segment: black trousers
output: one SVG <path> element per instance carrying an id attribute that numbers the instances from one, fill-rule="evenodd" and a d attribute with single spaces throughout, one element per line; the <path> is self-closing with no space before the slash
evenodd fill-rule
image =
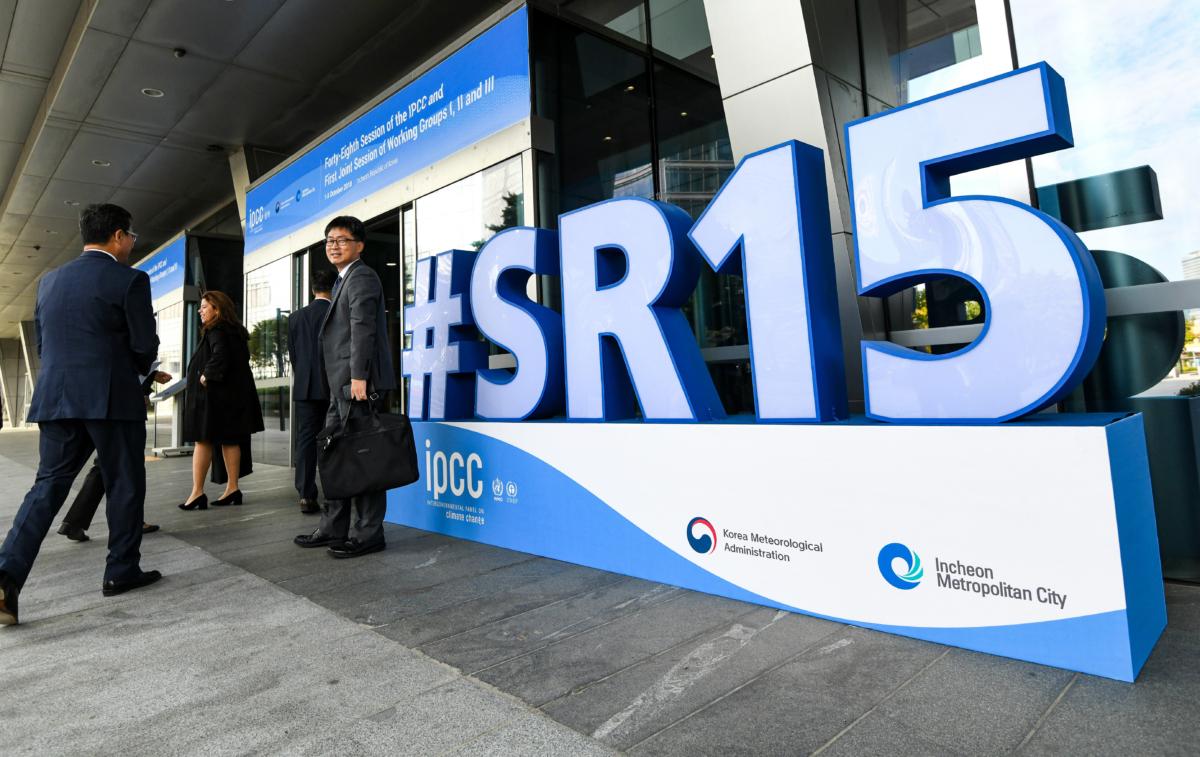
<path id="1" fill-rule="evenodd" d="M 97 459 L 88 471 L 80 490 L 63 520 L 63 525 L 69 528 L 78 529 L 86 531 L 90 526 L 100 503 L 104 496 L 104 487 L 102 474 Z"/>
<path id="2" fill-rule="evenodd" d="M 317 452 L 316 441 L 317 436 L 324 426 L 329 405 L 329 400 L 296 400 L 294 404 L 294 421 L 296 429 L 296 435 L 294 459 L 295 467 L 295 488 L 301 498 L 315 502 L 318 498 L 316 475 Z"/>
<path id="3" fill-rule="evenodd" d="M 355 539 L 364 544 L 375 544 L 384 540 L 383 521 L 386 511 L 386 491 L 365 494 L 346 500 L 327 499 L 324 508 L 320 525 L 321 532 L 339 539 Z M 365 412 L 364 403 L 353 403 L 340 399 L 331 402 L 326 418 L 326 423 L 340 421 L 354 406 L 354 412 Z M 383 411 L 387 405 L 385 391 L 375 402 L 378 410 Z"/>
<path id="4" fill-rule="evenodd" d="M 39 465 L 34 484 L 21 505 L 0 551 L 0 568 L 18 587 L 24 584 L 54 518 L 62 506 L 76 477 L 92 453 L 96 451 L 103 485 L 107 495 L 106 513 L 109 526 L 108 554 L 104 580 L 128 580 L 140 571 L 140 550 L 146 486 L 144 452 L 146 430 L 144 421 L 82 420 L 58 420 L 39 423 Z"/>

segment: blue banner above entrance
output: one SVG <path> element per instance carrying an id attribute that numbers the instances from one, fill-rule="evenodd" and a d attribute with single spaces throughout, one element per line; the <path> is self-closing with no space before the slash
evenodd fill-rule
<path id="1" fill-rule="evenodd" d="M 144 271 L 149 275 L 151 283 L 151 297 L 154 302 L 178 290 L 182 290 L 185 282 L 186 250 L 186 235 L 181 234 L 178 238 L 135 265 L 139 269 Z"/>
<path id="2" fill-rule="evenodd" d="M 246 255 L 437 161 L 529 116 L 530 100 L 527 11 L 521 8 L 417 79 L 358 118 L 248 193 L 245 249 Z"/>

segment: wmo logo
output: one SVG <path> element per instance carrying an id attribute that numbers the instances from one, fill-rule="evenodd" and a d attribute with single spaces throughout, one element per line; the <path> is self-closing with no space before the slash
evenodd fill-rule
<path id="1" fill-rule="evenodd" d="M 897 543 L 890 543 L 882 548 L 878 556 L 878 567 L 884 579 L 895 588 L 905 590 L 914 589 L 920 582 L 924 573 L 922 564 L 918 555 L 903 544 Z M 904 561 L 907 567 L 905 573 L 898 575 L 893 566 L 893 561 L 899 559 Z"/>
<path id="2" fill-rule="evenodd" d="M 687 529 L 687 538 L 692 549 L 701 554 L 706 554 L 715 550 L 717 536 L 714 528 L 710 522 L 701 517 L 695 517 L 689 523 Z"/>

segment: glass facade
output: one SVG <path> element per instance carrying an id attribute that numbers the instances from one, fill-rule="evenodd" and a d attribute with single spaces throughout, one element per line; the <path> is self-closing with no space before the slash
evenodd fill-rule
<path id="1" fill-rule="evenodd" d="M 160 341 L 158 354 L 160 363 L 159 370 L 167 372 L 177 379 L 185 375 L 184 334 L 184 318 L 186 305 L 183 301 L 164 308 L 156 314 L 156 328 Z M 148 430 L 146 442 L 146 449 L 166 447 L 172 446 L 172 428 L 173 416 L 176 409 L 174 400 L 152 403 L 148 415 Z"/>
<path id="2" fill-rule="evenodd" d="M 697 218 L 735 167 L 702 2 L 687 0 L 653 0 L 647 3 L 625 3 L 626 11 L 650 19 L 648 34 L 614 37 L 605 33 L 613 28 L 604 18 L 584 14 L 530 15 L 534 68 L 534 112 L 555 123 L 555 154 L 538 156 L 539 196 L 538 225 L 554 229 L 558 215 L 602 200 L 625 197 L 645 197 L 673 203 Z M 740 276 L 718 276 L 706 269 L 686 310 L 702 348 L 736 348 L 705 355 L 727 410 L 732 413 L 752 412 L 743 292 Z M 558 305 L 552 280 L 543 296 L 548 305 Z"/>
<path id="3" fill-rule="evenodd" d="M 257 461 L 279 465 L 290 465 L 290 367 L 287 349 L 287 318 L 292 309 L 293 267 L 292 257 L 288 256 L 247 273 L 245 279 L 245 325 L 250 334 L 249 348 L 252 373 L 256 383 L 266 431 L 251 436 L 253 458 Z"/>

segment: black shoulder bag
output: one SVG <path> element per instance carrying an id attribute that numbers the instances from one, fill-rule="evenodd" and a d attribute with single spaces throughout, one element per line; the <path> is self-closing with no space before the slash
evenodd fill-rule
<path id="1" fill-rule="evenodd" d="M 317 437 L 318 453 L 318 466 L 325 497 L 329 499 L 347 499 L 369 493 L 383 491 L 413 483 L 419 479 L 418 461 L 411 424 L 407 416 L 400 414 L 379 413 L 372 402 L 351 402 L 345 418 L 326 427 Z M 368 413 L 354 412 L 363 405 L 370 409 Z"/>

